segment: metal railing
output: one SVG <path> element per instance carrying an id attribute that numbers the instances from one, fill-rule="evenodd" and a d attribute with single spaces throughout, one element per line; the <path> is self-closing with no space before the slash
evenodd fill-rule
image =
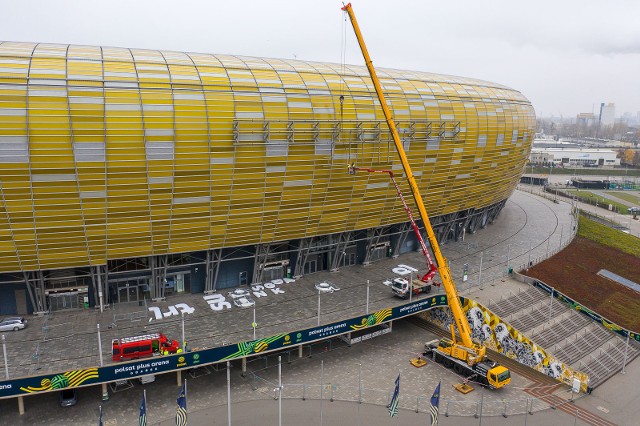
<path id="1" fill-rule="evenodd" d="M 441 397 L 439 406 L 441 415 L 449 416 L 476 417 L 483 416 L 487 417 L 531 414 L 551 408 L 557 408 L 561 405 L 571 403 L 563 399 L 559 404 L 552 404 L 534 396 L 509 399 L 494 399 L 484 398 L 483 389 L 474 398 L 466 400 L 450 399 Z M 316 382 L 300 383 L 289 383 L 283 382 L 282 399 L 337 401 L 389 406 L 393 391 L 391 387 L 385 390 L 365 387 L 359 383 L 351 384 L 328 381 L 321 383 Z M 399 399 L 398 409 L 410 410 L 419 413 L 429 413 L 430 405 L 430 395 L 419 395 L 414 393 L 402 392 Z M 277 380 L 268 379 L 253 371 L 247 373 L 246 377 L 250 382 L 252 389 L 276 400 L 280 397 Z"/>

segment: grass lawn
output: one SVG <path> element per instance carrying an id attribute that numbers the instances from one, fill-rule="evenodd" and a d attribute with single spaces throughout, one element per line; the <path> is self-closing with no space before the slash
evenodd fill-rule
<path id="1" fill-rule="evenodd" d="M 576 195 L 579 198 L 593 200 L 597 200 L 599 205 L 605 204 L 606 205 L 610 204 L 618 209 L 618 213 L 623 214 L 629 214 L 627 210 L 628 206 L 594 193 L 588 190 L 571 189 L 567 189 L 563 191 Z"/>
<path id="2" fill-rule="evenodd" d="M 637 193 L 622 191 L 605 191 L 605 193 L 635 204 L 640 204 L 640 196 L 637 195 Z"/>

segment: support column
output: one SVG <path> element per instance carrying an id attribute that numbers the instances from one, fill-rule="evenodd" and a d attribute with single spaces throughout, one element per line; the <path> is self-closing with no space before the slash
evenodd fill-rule
<path id="1" fill-rule="evenodd" d="M 177 380 L 177 386 L 182 386 L 182 381 L 181 370 L 177 370 L 176 374 Z"/>
<path id="2" fill-rule="evenodd" d="M 34 314 L 39 315 L 46 313 L 48 309 L 45 288 L 44 279 L 42 271 L 25 271 L 23 274 L 28 292 L 33 306 L 34 306 Z"/>
<path id="3" fill-rule="evenodd" d="M 106 383 L 104 383 L 101 385 L 102 391 L 102 400 L 104 401 L 108 401 L 109 399 L 109 395 L 108 388 Z"/>
<path id="4" fill-rule="evenodd" d="M 293 270 L 293 278 L 300 278 L 304 273 L 304 267 L 308 258 L 315 237 L 310 237 L 308 238 L 303 238 L 299 240 L 299 244 L 297 253 L 295 266 Z"/>
<path id="5" fill-rule="evenodd" d="M 25 413 L 23 396 L 19 396 L 18 399 L 18 404 L 19 414 L 22 415 Z"/>
<path id="6" fill-rule="evenodd" d="M 258 244 L 255 246 L 254 265 L 252 283 L 262 283 L 262 276 L 264 265 L 268 260 L 271 253 L 272 248 L 271 244 Z"/>
<path id="7" fill-rule="evenodd" d="M 369 230 L 367 234 L 367 245 L 366 250 L 365 257 L 362 263 L 364 265 L 369 265 L 372 261 L 373 253 L 380 241 L 384 233 L 385 227 L 378 227 L 371 230 Z"/>
<path id="8" fill-rule="evenodd" d="M 339 268 L 344 262 L 344 258 L 346 254 L 346 250 L 349 246 L 353 239 L 353 234 L 350 232 L 344 232 L 334 235 L 330 236 L 330 242 L 332 245 L 335 240 L 335 244 L 333 247 L 331 259 L 330 264 L 331 264 L 330 269 L 331 272 L 337 272 Z"/>
<path id="9" fill-rule="evenodd" d="M 207 250 L 207 254 L 205 264 L 206 275 L 205 284 L 205 289 L 204 294 L 210 294 L 215 293 L 216 289 L 215 287 L 220 266 L 221 259 L 222 255 L 222 249 L 216 249 L 212 250 Z"/>
<path id="10" fill-rule="evenodd" d="M 298 357 L 301 358 L 303 357 L 303 345 L 299 345 L 298 348 Z"/>
<path id="11" fill-rule="evenodd" d="M 399 228 L 398 238 L 397 238 L 393 248 L 392 258 L 396 258 L 399 256 L 401 247 L 405 244 L 407 238 L 412 231 L 411 227 L 410 222 L 406 222 L 399 225 L 400 229 Z"/>
<path id="12" fill-rule="evenodd" d="M 150 256 L 150 267 L 152 275 L 151 292 L 151 297 L 153 301 L 165 301 L 165 289 L 168 255 L 160 255 L 158 256 Z"/>
<path id="13" fill-rule="evenodd" d="M 242 359 L 242 377 L 245 377 L 245 375 L 247 368 L 247 359 L 248 358 L 244 357 Z"/>

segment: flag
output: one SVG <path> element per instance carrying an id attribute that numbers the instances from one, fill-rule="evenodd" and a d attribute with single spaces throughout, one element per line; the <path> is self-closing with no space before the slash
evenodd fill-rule
<path id="1" fill-rule="evenodd" d="M 147 422 L 146 413 L 146 395 L 144 392 L 140 408 L 139 415 L 139 426 L 146 426 Z"/>
<path id="2" fill-rule="evenodd" d="M 391 401 L 388 407 L 389 411 L 389 415 L 392 417 L 396 416 L 398 412 L 399 387 L 400 385 L 400 374 L 398 374 L 398 376 L 395 382 L 395 387 L 393 395 L 391 399 Z"/>
<path id="3" fill-rule="evenodd" d="M 100 406 L 99 409 L 99 422 L 98 426 L 103 426 L 102 415 L 102 406 Z"/>
<path id="4" fill-rule="evenodd" d="M 186 381 L 185 381 L 177 399 L 176 425 L 177 426 L 187 426 L 187 410 L 186 387 Z"/>
<path id="5" fill-rule="evenodd" d="M 434 392 L 430 400 L 430 410 L 431 422 L 431 426 L 436 426 L 438 422 L 438 410 L 440 394 L 440 381 Z"/>

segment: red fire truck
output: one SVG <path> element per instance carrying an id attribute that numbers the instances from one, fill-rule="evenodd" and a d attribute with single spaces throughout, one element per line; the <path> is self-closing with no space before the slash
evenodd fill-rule
<path id="1" fill-rule="evenodd" d="M 113 361 L 118 361 L 141 358 L 168 353 L 173 354 L 179 351 L 179 343 L 175 340 L 169 340 L 164 334 L 158 333 L 149 334 L 112 340 L 112 357 Z"/>

